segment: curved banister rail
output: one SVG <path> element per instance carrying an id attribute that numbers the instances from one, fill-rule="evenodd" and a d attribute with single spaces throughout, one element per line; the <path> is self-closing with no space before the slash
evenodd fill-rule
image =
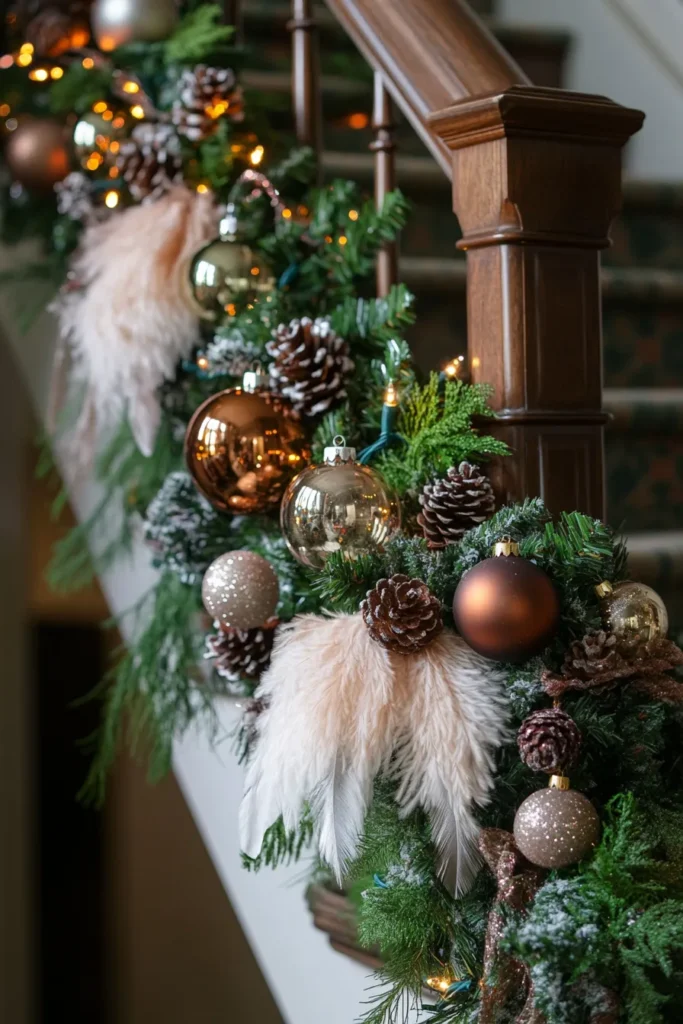
<path id="1" fill-rule="evenodd" d="M 461 100 L 506 89 L 514 85 L 529 85 L 529 80 L 464 0 L 325 0 L 327 6 L 334 14 L 373 69 L 382 73 L 388 90 L 447 176 L 452 177 L 449 147 L 430 130 L 428 120 L 431 115 Z"/>

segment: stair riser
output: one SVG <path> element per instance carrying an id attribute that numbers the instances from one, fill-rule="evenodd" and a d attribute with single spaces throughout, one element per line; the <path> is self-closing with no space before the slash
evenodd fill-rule
<path id="1" fill-rule="evenodd" d="M 657 305 L 654 295 L 652 303 L 635 304 L 618 300 L 605 302 L 603 312 L 605 348 L 605 387 L 683 387 L 683 302 Z"/>
<path id="2" fill-rule="evenodd" d="M 606 437 L 606 472 L 608 503 L 608 522 L 629 534 L 640 531 L 683 530 L 683 432 L 676 435 L 622 432 L 608 429 Z"/>

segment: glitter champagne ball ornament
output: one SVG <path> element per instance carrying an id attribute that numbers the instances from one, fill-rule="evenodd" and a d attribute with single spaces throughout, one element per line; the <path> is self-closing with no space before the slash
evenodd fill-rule
<path id="1" fill-rule="evenodd" d="M 102 51 L 109 52 L 125 44 L 133 42 L 152 42 L 164 40 L 171 34 L 178 21 L 178 0 L 95 0 L 91 9 L 91 21 L 98 46 Z"/>
<path id="2" fill-rule="evenodd" d="M 344 437 L 336 436 L 331 447 L 325 448 L 323 464 L 303 471 L 290 484 L 282 500 L 281 525 L 285 540 L 293 556 L 301 563 L 312 568 L 321 569 L 332 552 L 341 552 L 349 560 L 380 550 L 400 527 L 400 509 L 397 501 L 374 469 L 356 462 L 356 450 L 346 446 Z"/>
<path id="3" fill-rule="evenodd" d="M 20 122 L 13 132 L 8 135 L 5 143 L 4 156 L 12 178 L 30 190 L 41 192 L 48 192 L 59 182 L 65 178 L 70 169 L 70 158 L 63 125 L 57 121 L 45 118 L 27 117 Z"/>
<path id="4" fill-rule="evenodd" d="M 464 575 L 455 592 L 453 600 L 453 612 L 456 628 L 465 641 L 479 654 L 497 661 L 522 662 L 543 650 L 559 627 L 560 607 L 557 591 L 548 576 L 532 562 L 519 556 L 519 546 L 508 538 L 494 545 L 494 557 L 481 561 Z"/>
<path id="5" fill-rule="evenodd" d="M 245 242 L 241 236 L 233 204 L 229 204 L 220 225 L 218 237 L 205 246 L 194 256 L 190 268 L 189 279 L 192 301 L 198 315 L 204 319 L 214 321 L 227 312 L 233 315 L 271 294 L 275 287 L 275 279 L 265 259 Z"/>
<path id="6" fill-rule="evenodd" d="M 605 627 L 620 640 L 629 640 L 638 636 L 644 642 L 666 637 L 668 630 L 668 615 L 666 607 L 660 596 L 650 587 L 639 582 L 626 581 L 613 585 L 606 581 L 596 586 L 596 592 L 602 600 L 602 610 Z"/>
<path id="7" fill-rule="evenodd" d="M 185 454 L 188 468 L 200 492 L 218 509 L 239 514 L 262 512 L 277 507 L 288 484 L 309 462 L 310 452 L 303 428 L 287 402 L 266 389 L 267 379 L 255 371 L 244 374 L 242 387 L 229 389 L 207 399 L 195 412 L 188 426 L 185 439 Z"/>
<path id="8" fill-rule="evenodd" d="M 599 817 L 592 803 L 583 794 L 570 789 L 569 778 L 555 774 L 550 780 L 549 787 L 531 794 L 519 807 L 514 822 L 514 837 L 520 851 L 531 863 L 544 868 L 562 868 L 577 863 L 585 857 L 598 842 L 601 829 Z"/>
<path id="9" fill-rule="evenodd" d="M 279 597 L 278 579 L 270 563 L 258 554 L 248 551 L 235 551 L 223 554 L 213 561 L 204 575 L 202 586 L 202 600 L 207 613 L 224 628 L 248 630 L 266 626 L 274 617 Z"/>

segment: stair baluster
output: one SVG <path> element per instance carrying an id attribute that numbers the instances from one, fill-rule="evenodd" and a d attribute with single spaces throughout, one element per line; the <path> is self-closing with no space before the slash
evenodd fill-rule
<path id="1" fill-rule="evenodd" d="M 240 43 L 243 38 L 243 14 L 241 0 L 223 0 L 223 21 L 228 25 L 233 25 L 235 29 L 235 34 L 234 38 L 235 42 Z"/>
<path id="2" fill-rule="evenodd" d="M 375 202 L 379 210 L 382 206 L 386 195 L 395 188 L 395 151 L 393 114 L 392 101 L 386 89 L 383 74 L 377 70 L 374 74 L 374 97 L 372 125 L 374 137 L 368 148 L 374 153 L 374 176 Z M 377 293 L 380 298 L 386 296 L 398 279 L 398 247 L 394 242 L 385 246 L 378 255 L 376 267 Z"/>
<path id="3" fill-rule="evenodd" d="M 292 36 L 292 87 L 295 128 L 297 139 L 301 144 L 311 146 L 319 158 L 322 138 L 322 118 L 317 25 L 312 13 L 312 0 L 292 0 L 292 16 L 287 26 Z M 321 162 L 318 158 L 318 170 Z"/>

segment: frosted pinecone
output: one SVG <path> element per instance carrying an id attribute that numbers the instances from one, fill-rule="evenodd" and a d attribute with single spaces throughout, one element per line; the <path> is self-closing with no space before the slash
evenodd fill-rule
<path id="1" fill-rule="evenodd" d="M 199 142 L 213 134 L 219 119 L 226 116 L 233 121 L 241 121 L 243 117 L 243 100 L 241 90 L 236 86 L 235 73 L 230 69 L 216 68 L 201 64 L 194 68 L 184 70 L 180 78 L 178 97 L 172 107 L 171 118 L 179 134 L 194 142 Z"/>
<path id="2" fill-rule="evenodd" d="M 152 201 L 160 197 L 174 184 L 182 181 L 182 161 L 180 141 L 174 127 L 166 124 L 143 123 L 136 126 L 128 139 L 121 142 L 116 164 L 134 199 L 139 202 Z"/>
<path id="3" fill-rule="evenodd" d="M 58 212 L 75 221 L 83 221 L 91 215 L 94 209 L 92 180 L 82 171 L 73 171 L 62 180 L 54 185 L 56 196 Z"/>
<path id="4" fill-rule="evenodd" d="M 333 330 L 328 319 L 321 317 L 314 319 L 303 317 L 278 326 L 273 333 L 273 340 L 268 342 L 266 348 L 269 355 L 273 357 L 269 370 L 274 389 L 290 400 L 295 409 L 305 415 L 313 416 L 326 411 L 346 395 L 345 384 L 347 376 L 355 367 L 349 356 L 348 343 Z"/>
<path id="5" fill-rule="evenodd" d="M 214 669 L 219 676 L 229 682 L 236 682 L 242 679 L 256 680 L 269 666 L 275 633 L 275 628 L 259 628 L 245 630 L 233 629 L 220 629 L 214 634 L 206 636 L 205 658 L 212 660 Z"/>
<path id="6" fill-rule="evenodd" d="M 576 763 L 580 751 L 582 740 L 581 734 L 576 724 L 568 714 L 559 708 L 545 708 L 534 712 L 525 719 L 519 730 L 517 740 L 522 761 L 533 770 L 553 774 L 560 771 L 565 772 Z"/>
<path id="7" fill-rule="evenodd" d="M 422 529 L 429 548 L 437 550 L 458 542 L 466 532 L 492 516 L 495 510 L 495 498 L 490 482 L 477 466 L 462 461 L 457 468 L 451 467 L 447 472 L 446 478 L 433 481 L 425 486 L 419 500 L 422 510 L 416 520 Z"/>

